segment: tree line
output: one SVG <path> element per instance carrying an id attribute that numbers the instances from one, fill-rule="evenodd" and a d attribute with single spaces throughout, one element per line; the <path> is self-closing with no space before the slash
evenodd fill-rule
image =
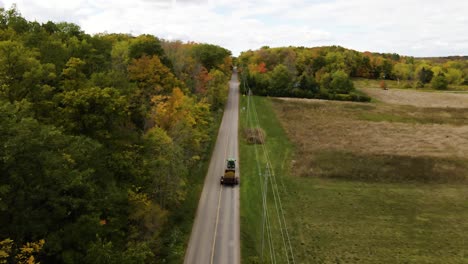
<path id="1" fill-rule="evenodd" d="M 228 82 L 231 72 L 231 52 L 216 45 L 165 41 L 151 35 L 103 34 L 91 35 L 84 33 L 77 24 L 27 21 L 14 6 L 8 10 L 0 8 L 0 263 L 8 263 L 40 261 L 44 263 L 161 263 L 160 255 L 165 245 L 161 234 L 172 228 L 169 218 L 184 202 L 192 170 L 207 153 L 207 147 L 218 126 L 213 122 L 221 113 L 227 97 Z"/>
<path id="2" fill-rule="evenodd" d="M 243 76 L 241 88 L 249 87 L 257 95 L 301 97 L 342 100 L 365 101 L 371 99 L 355 90 L 351 78 L 360 78 L 390 80 L 396 80 L 402 88 L 421 88 L 428 87 L 436 89 L 445 89 L 468 84 L 468 60 L 464 57 L 432 58 L 417 58 L 395 54 L 386 54 L 356 51 L 337 46 L 316 47 L 312 48 L 300 47 L 288 47 L 272 48 L 265 46 L 258 50 L 242 52 L 237 61 Z"/>

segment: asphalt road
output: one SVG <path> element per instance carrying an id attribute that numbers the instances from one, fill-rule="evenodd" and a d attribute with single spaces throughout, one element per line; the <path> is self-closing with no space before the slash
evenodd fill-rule
<path id="1" fill-rule="evenodd" d="M 240 259 L 239 192 L 239 186 L 232 187 L 220 185 L 220 178 L 224 173 L 227 158 L 235 158 L 238 162 L 238 119 L 239 97 L 239 83 L 237 77 L 237 73 L 233 73 L 230 83 L 229 95 L 222 122 L 219 130 L 216 144 L 213 153 L 205 180 L 203 189 L 199 203 L 188 247 L 186 253 L 184 263 L 189 264 L 240 264 Z M 239 174 L 239 165 L 236 161 L 236 174 Z"/>

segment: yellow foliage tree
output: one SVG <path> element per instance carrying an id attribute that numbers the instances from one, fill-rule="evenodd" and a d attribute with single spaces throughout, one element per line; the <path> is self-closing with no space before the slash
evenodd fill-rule
<path id="1" fill-rule="evenodd" d="M 19 248 L 19 251 L 14 258 L 17 264 L 38 264 L 41 262 L 36 262 L 34 255 L 40 252 L 45 244 L 45 239 L 40 240 L 35 242 L 28 242 Z M 14 241 L 8 238 L 0 241 L 0 263 L 3 264 L 8 262 L 8 259 L 12 257 L 12 252 Z"/>

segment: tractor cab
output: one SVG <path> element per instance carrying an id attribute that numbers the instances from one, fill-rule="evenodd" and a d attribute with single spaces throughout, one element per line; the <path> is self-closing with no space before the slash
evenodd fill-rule
<path id="1" fill-rule="evenodd" d="M 235 169 L 235 159 L 229 158 L 231 159 L 227 159 L 227 169 Z"/>

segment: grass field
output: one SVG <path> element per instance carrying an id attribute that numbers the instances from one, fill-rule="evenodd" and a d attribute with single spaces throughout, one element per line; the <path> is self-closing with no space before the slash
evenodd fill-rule
<path id="1" fill-rule="evenodd" d="M 444 108 L 428 108 L 394 105 L 381 102 L 371 104 L 309 100 L 289 100 L 262 98 L 255 98 L 260 123 L 267 135 L 266 144 L 277 174 L 282 181 L 281 195 L 293 246 L 296 263 L 468 263 L 468 145 L 468 109 Z M 240 141 L 241 161 L 241 231 L 243 263 L 257 263 L 261 254 L 261 233 L 262 213 L 257 166 L 253 146 Z M 273 236 L 279 258 L 281 255 L 281 237 L 277 231 Z M 245 113 L 241 112 L 241 128 L 247 126 Z M 246 101 L 243 97 L 240 106 L 246 106 Z"/>

